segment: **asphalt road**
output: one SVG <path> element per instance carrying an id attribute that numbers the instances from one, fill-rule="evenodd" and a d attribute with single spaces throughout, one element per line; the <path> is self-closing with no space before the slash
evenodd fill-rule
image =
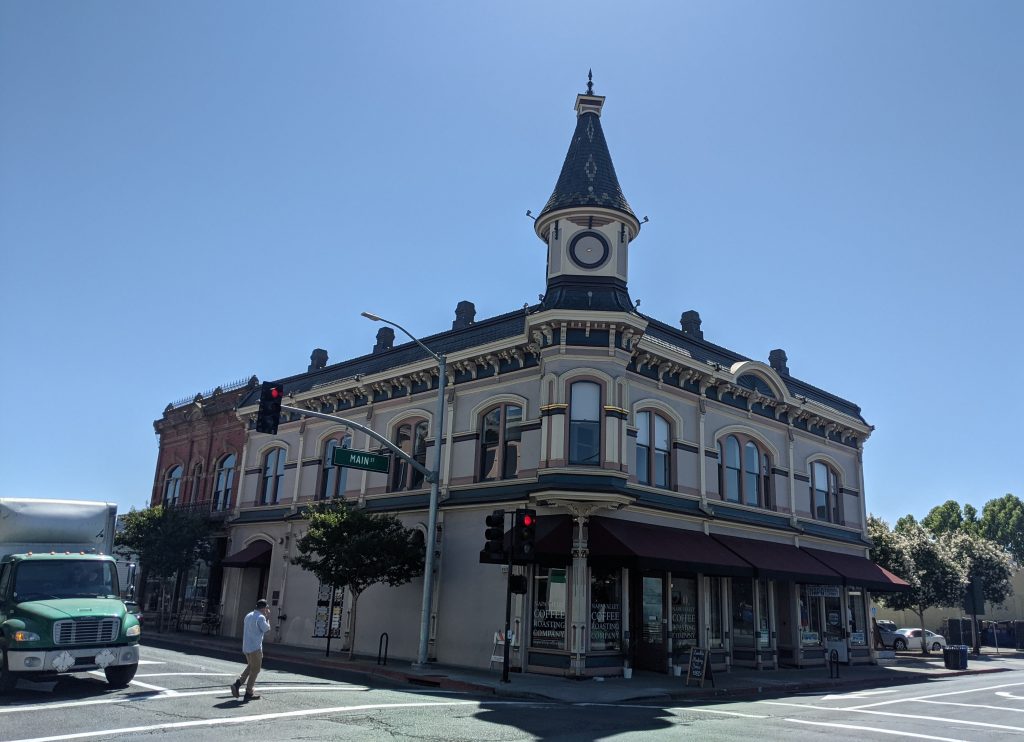
<path id="1" fill-rule="evenodd" d="M 263 698 L 246 703 L 233 699 L 227 688 L 242 667 L 239 662 L 144 646 L 143 663 L 131 688 L 111 691 L 100 676 L 85 674 L 63 678 L 51 688 L 20 689 L 12 695 L 0 698 L 0 741 L 131 740 L 142 738 L 160 740 L 355 740 L 480 741 L 499 740 L 636 741 L 676 740 L 683 734 L 714 740 L 784 739 L 788 740 L 871 739 L 991 740 L 1024 738 L 1024 660 L 1015 671 L 832 694 L 813 694 L 683 705 L 625 704 L 573 704 L 473 696 L 400 686 L 364 685 L 359 677 L 280 666 L 263 671 L 256 688 Z"/>

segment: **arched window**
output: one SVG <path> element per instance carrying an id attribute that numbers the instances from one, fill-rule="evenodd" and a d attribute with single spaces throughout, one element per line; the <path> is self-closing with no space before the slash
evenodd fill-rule
<path id="1" fill-rule="evenodd" d="M 600 422 L 601 388 L 599 384 L 587 381 L 572 383 L 570 390 L 569 453 L 569 463 L 579 465 L 601 465 L 601 437 Z"/>
<path id="2" fill-rule="evenodd" d="M 346 489 L 348 468 L 335 466 L 333 462 L 335 448 L 351 449 L 352 439 L 351 433 L 345 433 L 339 440 L 337 437 L 329 439 L 325 442 L 323 459 L 322 480 L 319 499 L 331 499 L 342 498 Z"/>
<path id="3" fill-rule="evenodd" d="M 519 465 L 519 448 L 521 440 L 521 426 L 523 422 L 523 409 L 519 405 L 508 403 L 493 408 L 484 415 L 481 426 L 481 448 L 479 481 L 489 481 L 514 478 L 518 475 Z"/>
<path id="4" fill-rule="evenodd" d="M 263 470 L 260 497 L 260 505 L 276 504 L 279 498 L 284 471 L 286 452 L 284 448 L 276 447 L 269 450 L 265 456 Z"/>
<path id="5" fill-rule="evenodd" d="M 400 424 L 396 430 L 394 443 L 421 464 L 425 464 L 427 428 L 427 422 L 423 420 L 405 422 Z M 424 478 L 424 474 L 408 464 L 405 460 L 395 457 L 393 464 L 391 491 L 397 491 L 422 488 Z"/>
<path id="6" fill-rule="evenodd" d="M 638 483 L 665 488 L 669 487 L 671 479 L 670 463 L 671 443 L 671 430 L 668 420 L 655 412 L 641 411 L 636 416 L 637 431 L 636 462 Z"/>
<path id="7" fill-rule="evenodd" d="M 217 466 L 215 481 L 215 488 L 213 496 L 212 509 L 216 511 L 227 510 L 230 504 L 231 492 L 233 487 L 236 458 L 234 454 L 229 454 L 220 459 Z"/>
<path id="8" fill-rule="evenodd" d="M 841 520 L 839 501 L 839 480 L 837 472 L 830 466 L 821 461 L 814 461 L 811 467 L 811 506 L 812 514 L 816 519 L 840 524 Z"/>
<path id="9" fill-rule="evenodd" d="M 729 435 L 724 442 L 719 441 L 720 479 L 720 491 L 725 500 L 733 502 L 740 502 L 741 479 L 740 474 L 740 447 L 736 436 Z"/>
<path id="10" fill-rule="evenodd" d="M 193 503 L 199 502 L 201 495 L 202 473 L 202 464 L 196 464 L 193 469 L 190 498 L 188 502 Z"/>
<path id="11" fill-rule="evenodd" d="M 743 504 L 754 507 L 772 508 L 771 485 L 771 466 L 770 457 L 760 442 L 747 436 L 733 434 L 718 442 L 719 460 L 719 480 L 720 492 L 724 500 Z"/>
<path id="12" fill-rule="evenodd" d="M 163 498 L 163 505 L 166 507 L 172 507 L 176 506 L 180 498 L 181 482 L 183 474 L 183 468 L 179 465 L 172 468 L 168 473 L 165 480 L 165 486 Z"/>

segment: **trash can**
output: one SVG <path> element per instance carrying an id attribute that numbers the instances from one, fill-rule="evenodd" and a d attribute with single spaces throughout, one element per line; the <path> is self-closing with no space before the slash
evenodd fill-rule
<path id="1" fill-rule="evenodd" d="M 967 669 L 969 647 L 965 645 L 948 645 L 943 651 L 944 665 L 946 669 L 955 670 L 963 670 Z"/>

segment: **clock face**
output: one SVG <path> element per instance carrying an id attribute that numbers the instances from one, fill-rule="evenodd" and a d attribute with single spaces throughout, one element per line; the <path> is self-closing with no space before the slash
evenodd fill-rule
<path id="1" fill-rule="evenodd" d="M 610 251 L 609 245 L 602 235 L 596 232 L 587 231 L 577 234 L 572 240 L 569 247 L 569 253 L 571 258 L 578 266 L 589 269 L 598 268 L 607 261 Z"/>

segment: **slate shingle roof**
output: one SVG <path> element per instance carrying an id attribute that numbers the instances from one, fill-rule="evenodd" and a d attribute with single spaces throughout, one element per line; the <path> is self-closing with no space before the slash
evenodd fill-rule
<path id="1" fill-rule="evenodd" d="M 704 340 L 685 335 L 680 330 L 641 314 L 649 323 L 645 335 L 649 339 L 665 344 L 697 360 L 709 363 L 717 363 L 727 368 L 736 362 L 754 360 Z M 790 376 L 783 376 L 782 379 L 791 395 L 804 397 L 866 423 L 857 405 Z"/>
<path id="2" fill-rule="evenodd" d="M 627 214 L 635 220 L 636 218 L 620 188 L 603 132 L 598 113 L 588 112 L 579 116 L 574 134 L 553 193 L 541 212 L 541 216 L 553 211 L 580 206 L 595 206 L 613 209 Z"/>

